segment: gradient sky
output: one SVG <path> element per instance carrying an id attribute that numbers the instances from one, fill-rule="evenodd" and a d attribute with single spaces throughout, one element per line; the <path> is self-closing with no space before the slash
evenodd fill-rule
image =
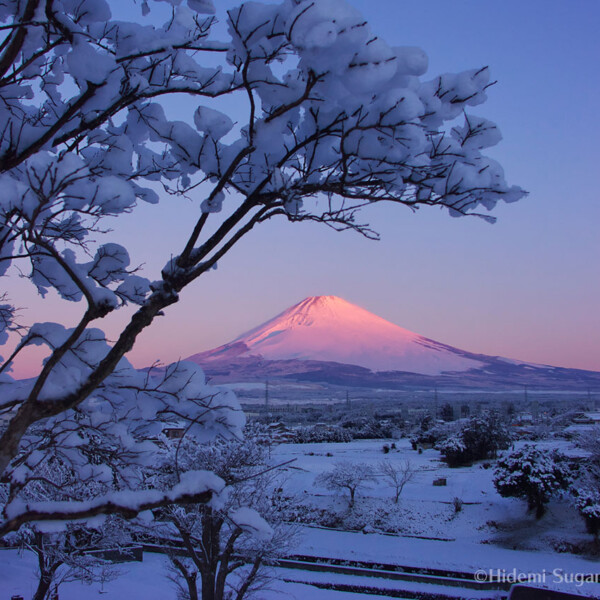
<path id="1" fill-rule="evenodd" d="M 489 153 L 504 165 L 509 182 L 525 187 L 531 194 L 517 204 L 499 206 L 494 212 L 499 222 L 493 226 L 475 218 L 453 219 L 438 209 L 423 209 L 414 215 L 404 207 L 373 206 L 364 216 L 383 238 L 372 243 L 351 232 L 338 234 L 313 224 L 267 223 L 250 234 L 210 273 L 182 294 L 182 300 L 143 336 L 129 358 L 139 367 L 159 359 L 166 362 L 223 344 L 309 295 L 338 295 L 408 329 L 462 349 L 546 364 L 600 370 L 600 195 L 596 177 L 599 170 L 600 117 L 599 112 L 600 3 L 593 0 L 483 0 L 350 0 L 369 20 L 375 32 L 393 45 L 418 45 L 427 52 L 431 65 L 426 77 L 488 64 L 497 83 L 489 92 L 489 102 L 471 110 L 498 123 L 505 139 Z M 198 210 L 189 201 L 169 199 L 161 206 L 141 206 L 137 211 L 114 222 L 114 239 L 129 246 L 134 263 L 145 262 L 145 275 L 153 279 L 171 254 L 179 251 Z M 10 288 L 22 309 L 22 320 L 74 320 L 73 304 L 60 306 L 53 298 L 41 302 L 26 295 L 23 281 Z M 125 316 L 120 314 L 106 330 L 114 337 Z"/>

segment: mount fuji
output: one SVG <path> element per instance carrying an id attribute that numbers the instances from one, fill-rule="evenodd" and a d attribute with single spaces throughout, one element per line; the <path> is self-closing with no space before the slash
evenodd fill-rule
<path id="1" fill-rule="evenodd" d="M 220 347 L 191 356 L 187 359 L 200 364 L 215 382 L 263 381 L 265 377 L 288 380 L 321 382 L 331 384 L 386 388 L 440 385 L 462 388 L 507 388 L 528 385 L 556 389 L 581 389 L 592 386 L 600 388 L 600 373 L 534 364 L 468 352 L 421 336 L 377 316 L 362 308 L 336 296 L 317 296 L 307 298 L 268 321 Z"/>

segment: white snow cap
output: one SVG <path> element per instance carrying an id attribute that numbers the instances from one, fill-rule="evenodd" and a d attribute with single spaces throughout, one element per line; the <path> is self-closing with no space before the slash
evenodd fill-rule
<path id="1" fill-rule="evenodd" d="M 413 75 L 417 76 L 422 75 L 427 71 L 428 65 L 428 58 L 426 53 L 419 47 L 403 46 L 405 47 L 393 47 L 392 49 L 396 57 L 397 73 L 407 75 Z"/>
<path id="2" fill-rule="evenodd" d="M 200 14 L 215 14 L 216 10 L 214 4 L 212 0 L 188 0 L 188 4 L 189 8 L 196 12 Z"/>
<path id="3" fill-rule="evenodd" d="M 269 540 L 273 535 L 273 530 L 269 524 L 262 518 L 256 510 L 248 507 L 242 507 L 229 514 L 230 519 L 238 526 L 247 533 L 258 539 L 265 540 Z"/>
<path id="4" fill-rule="evenodd" d="M 203 132 L 215 139 L 219 139 L 227 134 L 233 127 L 233 121 L 225 114 L 221 112 L 201 105 L 196 111 L 194 115 L 194 122 L 198 130 Z"/>

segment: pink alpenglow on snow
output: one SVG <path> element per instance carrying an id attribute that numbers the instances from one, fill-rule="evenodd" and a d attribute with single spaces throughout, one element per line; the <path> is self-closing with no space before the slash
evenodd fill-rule
<path id="1" fill-rule="evenodd" d="M 259 355 L 268 360 L 280 360 L 293 359 L 327 361 L 361 366 L 376 371 L 405 371 L 427 375 L 437 375 L 444 372 L 465 371 L 483 366 L 480 362 L 465 357 L 460 350 L 439 343 L 416 334 L 375 315 L 360 307 L 335 296 L 309 297 L 258 327 L 238 337 L 231 343 L 201 355 L 204 362 L 221 358 L 229 348 L 240 350 L 238 356 Z"/>

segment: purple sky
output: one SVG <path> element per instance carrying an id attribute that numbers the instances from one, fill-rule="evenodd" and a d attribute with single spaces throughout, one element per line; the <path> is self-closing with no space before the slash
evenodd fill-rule
<path id="1" fill-rule="evenodd" d="M 364 14 L 376 32 L 393 45 L 420 45 L 430 57 L 429 76 L 488 64 L 498 84 L 489 91 L 489 102 L 471 111 L 496 121 L 505 139 L 489 153 L 504 165 L 508 180 L 529 190 L 530 196 L 517 204 L 500 206 L 494 213 L 499 223 L 491 226 L 475 218 L 452 219 L 444 212 L 427 208 L 415 214 L 401 207 L 374 207 L 364 215 L 382 236 L 381 242 L 370 242 L 353 233 L 338 234 L 314 225 L 270 222 L 250 234 L 219 266 L 182 295 L 182 301 L 142 336 L 130 359 L 139 367 L 157 360 L 170 361 L 225 343 L 309 295 L 338 295 L 417 333 L 466 350 L 554 365 L 600 370 L 600 283 L 598 263 L 600 256 L 600 196 L 595 178 L 599 161 L 600 119 L 598 115 L 600 79 L 598 75 L 600 3 L 587 0 L 506 0 L 494 3 L 477 0 L 351 0 Z M 133 262 L 145 262 L 145 275 L 152 279 L 171 254 L 178 251 L 198 208 L 183 200 L 170 200 L 162 207 L 145 206 L 115 223 L 115 239 L 130 246 Z M 20 299 L 24 320 L 58 320 L 55 310 L 69 323 L 74 305 L 60 307 L 53 299 L 43 302 Z M 123 314 L 106 330 L 114 336 Z M 14 294 L 25 299 L 20 282 Z"/>

